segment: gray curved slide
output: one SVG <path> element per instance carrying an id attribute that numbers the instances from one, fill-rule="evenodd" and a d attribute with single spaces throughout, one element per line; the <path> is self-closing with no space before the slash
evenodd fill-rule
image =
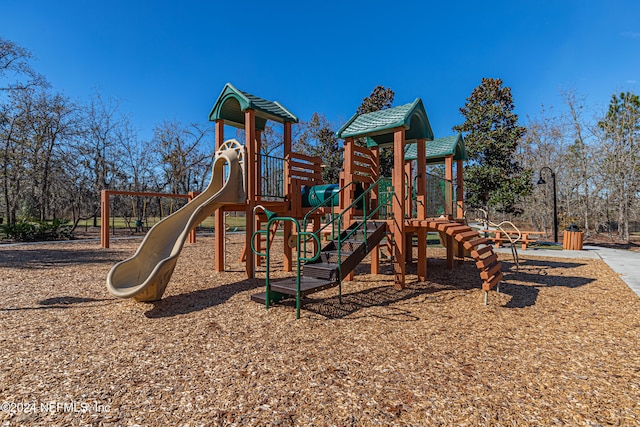
<path id="1" fill-rule="evenodd" d="M 156 224 L 150 229 L 136 252 L 132 257 L 113 266 L 107 277 L 107 288 L 112 295 L 121 298 L 134 298 L 139 301 L 160 301 L 173 272 L 179 255 L 189 232 L 225 203 L 245 203 L 244 176 L 244 148 L 235 139 L 224 143 L 216 153 L 213 164 L 212 180 L 204 191 L 180 209 Z M 225 170 L 229 170 L 228 177 L 225 182 Z"/>

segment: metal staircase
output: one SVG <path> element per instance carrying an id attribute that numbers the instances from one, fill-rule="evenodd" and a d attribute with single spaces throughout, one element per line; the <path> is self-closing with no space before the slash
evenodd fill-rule
<path id="1" fill-rule="evenodd" d="M 268 309 L 270 304 L 291 297 L 296 297 L 296 319 L 300 316 L 301 297 L 333 287 L 339 287 L 339 298 L 341 298 L 341 282 L 386 235 L 387 226 L 385 221 L 374 220 L 381 206 L 368 210 L 367 196 L 380 184 L 378 180 L 338 214 L 331 214 L 331 221 L 315 233 L 306 231 L 308 222 L 318 210 L 333 202 L 333 197 L 311 210 L 304 218 L 301 225 L 299 221 L 290 217 L 279 217 L 267 214 L 269 219 L 265 230 L 257 230 L 254 236 L 266 233 L 274 221 L 292 221 L 297 231 L 296 244 L 298 259 L 295 277 L 274 281 L 270 281 L 269 274 L 270 244 L 267 244 L 266 253 L 261 253 L 254 248 L 252 238 L 252 250 L 258 255 L 266 257 L 266 268 L 265 291 L 250 297 L 253 301 L 263 303 Z M 335 232 L 330 241 L 312 256 L 306 257 L 307 252 L 306 248 L 308 241 L 314 240 L 320 248 L 320 232 L 327 227 L 332 227 Z M 356 206 L 361 207 L 363 211 L 363 219 L 355 221 L 343 230 L 343 221 L 345 213 Z M 342 194 L 351 184 L 349 184 L 338 191 Z"/>

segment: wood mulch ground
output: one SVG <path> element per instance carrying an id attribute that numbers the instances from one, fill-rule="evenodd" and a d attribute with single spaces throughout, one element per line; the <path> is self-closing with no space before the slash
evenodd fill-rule
<path id="1" fill-rule="evenodd" d="M 154 304 L 115 299 L 107 293 L 104 280 L 111 266 L 134 252 L 141 240 L 115 240 L 111 249 L 99 249 L 97 241 L 0 247 L 0 426 L 30 425 L 190 426 L 211 425 L 345 426 L 502 425 L 640 425 L 640 300 L 605 264 L 598 260 L 533 258 L 522 252 L 519 273 L 504 255 L 506 275 L 499 293 L 491 292 L 488 306 L 484 306 L 478 271 L 470 260 L 447 272 L 441 249 L 429 249 L 429 283 L 418 283 L 410 266 L 408 287 L 400 292 L 389 285 L 392 275 L 369 275 L 365 264 L 354 282 L 345 283 L 343 303 L 339 305 L 334 288 L 315 295 L 305 303 L 301 319 L 296 322 L 293 304 L 278 305 L 269 310 L 249 300 L 252 293 L 261 291 L 262 281 L 244 279 L 243 265 L 236 262 L 242 243 L 240 236 L 231 237 L 228 273 L 213 272 L 213 238 L 199 238 L 196 244 L 186 245 L 163 300 Z"/>

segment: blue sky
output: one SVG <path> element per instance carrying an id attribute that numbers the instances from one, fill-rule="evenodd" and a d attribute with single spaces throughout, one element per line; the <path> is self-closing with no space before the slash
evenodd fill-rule
<path id="1" fill-rule="evenodd" d="M 418 1 L 377 1 L 357 2 L 326 0 L 321 2 L 285 1 L 102 1 L 0 0 L 0 35 L 28 49 L 37 57 L 34 67 L 48 78 L 54 88 L 75 100 L 86 101 L 97 87 L 102 95 L 123 100 L 121 109 L 130 115 L 143 140 L 151 137 L 154 125 L 168 119 L 206 124 L 208 113 L 226 82 L 257 96 L 279 101 L 303 121 L 319 111 L 338 126 L 350 117 L 360 103 L 377 84 L 392 88 L 396 93 L 396 106 L 422 97 L 436 137 L 451 134 L 451 127 L 463 121 L 458 110 L 483 77 L 500 77 L 512 90 L 517 111 L 523 123 L 539 114 L 542 105 L 560 107 L 559 88 L 575 88 L 593 109 L 604 110 L 613 92 L 624 90 L 640 93 L 640 1 L 458 1 L 440 2 Z"/>

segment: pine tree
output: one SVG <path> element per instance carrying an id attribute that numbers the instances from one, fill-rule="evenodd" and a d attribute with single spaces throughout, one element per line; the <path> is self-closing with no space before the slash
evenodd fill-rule
<path id="1" fill-rule="evenodd" d="M 469 161 L 465 169 L 466 200 L 468 205 L 474 207 L 492 207 L 500 212 L 517 214 L 521 212 L 518 206 L 520 199 L 532 192 L 532 171 L 524 169 L 514 158 L 519 142 L 526 132 L 526 128 L 518 125 L 518 116 L 513 112 L 514 106 L 510 88 L 504 87 L 502 79 L 483 78 L 481 84 L 475 88 L 460 111 L 466 120 L 463 124 L 453 127 L 454 131 L 464 132 L 466 148 Z"/>

